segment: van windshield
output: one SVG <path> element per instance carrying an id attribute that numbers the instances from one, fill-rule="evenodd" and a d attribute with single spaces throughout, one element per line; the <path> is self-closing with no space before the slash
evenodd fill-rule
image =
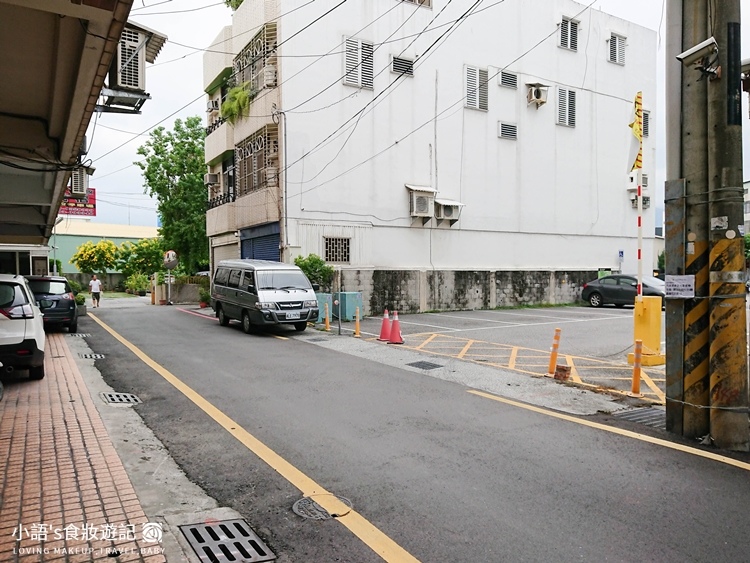
<path id="1" fill-rule="evenodd" d="M 304 290 L 311 289 L 311 285 L 309 281 L 301 271 L 289 270 L 278 270 L 274 271 L 256 271 L 257 282 L 259 289 L 284 289 L 288 290 L 293 289 L 302 289 Z"/>

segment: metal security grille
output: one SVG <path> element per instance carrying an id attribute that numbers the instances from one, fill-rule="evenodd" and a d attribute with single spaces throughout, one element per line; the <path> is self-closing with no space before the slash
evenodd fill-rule
<path id="1" fill-rule="evenodd" d="M 267 187 L 278 187 L 278 160 L 279 156 L 278 125 L 266 125 L 255 133 L 238 144 L 235 148 L 235 175 L 238 196 L 243 196 L 249 193 Z"/>
<path id="2" fill-rule="evenodd" d="M 277 23 L 269 22 L 263 27 L 233 60 L 233 71 L 232 84 L 236 85 L 249 82 L 251 91 L 258 93 L 261 89 L 275 87 L 277 75 L 276 69 Z"/>
<path id="3" fill-rule="evenodd" d="M 251 563 L 272 561 L 277 558 L 244 520 L 237 519 L 178 526 L 202 563 L 215 563 L 234 562 Z"/>
<path id="4" fill-rule="evenodd" d="M 350 238 L 342 238 L 324 237 L 325 249 L 325 262 L 342 263 L 350 263 Z"/>
<path id="5" fill-rule="evenodd" d="M 108 404 L 125 404 L 129 405 L 134 404 L 138 404 L 142 403 L 139 397 L 133 394 L 125 393 L 104 393 L 100 393 L 100 397 Z"/>
<path id="6" fill-rule="evenodd" d="M 85 359 L 104 359 L 105 355 L 101 354 L 89 353 L 79 353 L 79 357 Z"/>

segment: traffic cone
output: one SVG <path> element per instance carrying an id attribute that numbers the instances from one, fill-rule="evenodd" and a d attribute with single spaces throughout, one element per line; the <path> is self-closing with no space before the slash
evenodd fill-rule
<path id="1" fill-rule="evenodd" d="M 381 331 L 378 340 L 388 342 L 390 338 L 391 328 L 391 324 L 389 318 L 389 314 L 387 309 L 385 309 L 384 314 L 383 320 L 381 326 Z"/>
<path id="2" fill-rule="evenodd" d="M 404 342 L 401 333 L 399 320 L 397 311 L 394 311 L 394 315 L 393 320 L 391 325 L 390 336 L 388 343 L 393 344 L 403 344 Z"/>

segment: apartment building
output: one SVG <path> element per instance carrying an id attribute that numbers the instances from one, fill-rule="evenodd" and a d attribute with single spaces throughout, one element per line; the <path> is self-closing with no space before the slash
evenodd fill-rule
<path id="1" fill-rule="evenodd" d="M 638 233 L 635 176 L 627 172 L 635 93 L 642 91 L 644 105 L 642 246 L 646 272 L 654 261 L 654 209 L 649 179 L 654 177 L 653 112 L 656 105 L 656 32 L 569 0 L 527 0 L 523 2 L 361 0 L 341 4 L 332 0 L 301 4 L 290 0 L 246 0 L 204 55 L 204 83 L 207 96 L 206 181 L 211 193 L 206 217 L 212 260 L 241 257 L 288 261 L 314 252 L 342 270 L 345 279 L 373 278 L 373 272 L 411 272 L 418 278 L 432 272 L 586 272 L 607 269 L 634 272 L 637 267 Z M 222 117 L 222 104 L 237 94 L 237 85 L 244 85 L 251 102 L 232 124 Z"/>

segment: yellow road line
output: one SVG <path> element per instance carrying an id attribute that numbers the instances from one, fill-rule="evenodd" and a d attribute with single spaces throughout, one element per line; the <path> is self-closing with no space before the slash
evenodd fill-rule
<path id="1" fill-rule="evenodd" d="M 696 449 L 657 438 L 587 420 L 525 404 L 480 391 L 468 390 L 469 393 L 530 411 L 592 428 L 635 439 L 644 442 L 664 447 L 722 463 L 745 470 L 750 472 L 750 464 L 714 453 Z"/>
<path id="2" fill-rule="evenodd" d="M 468 340 L 466 344 L 461 351 L 457 356 L 458 359 L 463 359 L 464 356 L 468 351 L 471 347 L 474 342 L 473 340 Z"/>
<path id="3" fill-rule="evenodd" d="M 565 355 L 567 365 L 571 367 L 570 378 L 576 383 L 584 383 L 578 374 L 577 369 L 573 360 L 573 357 L 569 355 Z"/>
<path id="4" fill-rule="evenodd" d="M 666 402 L 665 392 L 664 394 L 661 390 L 644 370 L 641 370 L 641 377 L 648 387 L 653 391 L 656 396 L 660 398 L 662 402 Z"/>
<path id="5" fill-rule="evenodd" d="M 271 467 L 291 484 L 299 489 L 304 496 L 316 495 L 315 501 L 332 515 L 340 515 L 335 519 L 341 523 L 376 553 L 386 561 L 399 562 L 417 562 L 419 561 L 357 512 L 351 509 L 324 488 L 264 444 L 174 375 L 151 358 L 90 312 L 90 317 L 147 365 L 172 385 L 252 452 Z"/>
<path id="6" fill-rule="evenodd" d="M 515 369 L 516 359 L 518 352 L 518 347 L 513 347 L 510 358 L 508 363 L 508 367 L 511 369 Z"/>
<path id="7" fill-rule="evenodd" d="M 420 350 L 421 350 L 423 346 L 427 345 L 428 344 L 439 335 L 435 334 L 432 334 L 428 339 L 423 342 L 415 349 Z"/>

